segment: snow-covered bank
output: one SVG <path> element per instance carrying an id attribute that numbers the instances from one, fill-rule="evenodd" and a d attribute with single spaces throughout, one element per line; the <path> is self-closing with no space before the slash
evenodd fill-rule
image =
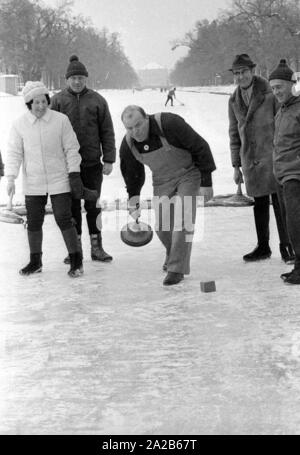
<path id="1" fill-rule="evenodd" d="M 216 94 L 231 95 L 235 89 L 237 85 L 231 84 L 229 85 L 223 85 L 211 86 L 181 87 L 178 88 L 177 91 L 193 92 L 198 93 L 205 93 Z"/>

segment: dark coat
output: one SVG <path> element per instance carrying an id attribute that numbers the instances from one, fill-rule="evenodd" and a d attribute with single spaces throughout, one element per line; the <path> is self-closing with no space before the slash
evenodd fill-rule
<path id="1" fill-rule="evenodd" d="M 275 148 L 274 153 L 274 169 L 275 175 L 281 184 L 288 180 L 293 179 L 300 180 L 300 97 L 293 97 L 285 104 L 283 104 L 277 113 L 275 120 L 275 133 L 274 144 Z"/>
<path id="2" fill-rule="evenodd" d="M 276 183 L 273 171 L 273 163 L 272 159 L 273 151 L 274 125 L 274 119 L 278 105 L 268 82 L 260 76 L 254 76 L 252 95 L 248 109 L 243 100 L 240 86 L 236 89 L 229 99 L 229 129 L 231 156 L 233 166 L 241 166 L 248 195 L 255 197 L 264 196 L 276 192 Z"/>
<path id="3" fill-rule="evenodd" d="M 80 147 L 79 153 L 81 154 L 82 160 L 81 167 L 87 167 L 95 165 L 99 163 L 102 155 L 104 162 L 114 163 L 116 157 L 115 140 L 113 125 L 107 102 L 100 94 L 90 89 L 85 88 L 81 93 L 77 94 L 68 88 L 54 95 L 51 100 L 51 108 L 67 115 L 77 136 Z"/>

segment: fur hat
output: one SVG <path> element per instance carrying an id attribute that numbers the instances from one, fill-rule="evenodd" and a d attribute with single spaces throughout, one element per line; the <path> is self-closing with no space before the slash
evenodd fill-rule
<path id="1" fill-rule="evenodd" d="M 229 71 L 233 71 L 239 68 L 245 67 L 254 68 L 256 65 L 251 59 L 248 54 L 239 54 L 241 55 L 236 55 L 232 64 L 232 68 L 229 69 Z"/>
<path id="2" fill-rule="evenodd" d="M 286 61 L 285 59 L 281 59 L 279 64 L 273 71 L 270 75 L 269 77 L 269 81 L 277 79 L 282 80 L 293 82 L 296 82 L 296 79 L 295 79 L 293 70 L 288 66 Z"/>
<path id="3" fill-rule="evenodd" d="M 69 63 L 65 77 L 66 77 L 67 80 L 69 77 L 79 75 L 88 77 L 88 73 L 86 68 L 83 63 L 80 62 L 78 57 L 76 55 L 72 55 L 69 60 L 70 63 Z"/>
<path id="4" fill-rule="evenodd" d="M 22 93 L 24 97 L 25 103 L 32 101 L 35 96 L 48 94 L 49 96 L 49 92 L 45 85 L 40 81 L 27 81 L 22 91 Z"/>

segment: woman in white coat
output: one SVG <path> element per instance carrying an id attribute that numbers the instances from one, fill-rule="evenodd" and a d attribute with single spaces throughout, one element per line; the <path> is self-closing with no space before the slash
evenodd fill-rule
<path id="1" fill-rule="evenodd" d="M 6 175 L 8 180 L 7 191 L 9 195 L 15 193 L 15 180 L 18 175 L 21 164 L 23 165 L 23 189 L 25 196 L 25 203 L 27 211 L 28 237 L 30 252 L 30 262 L 19 273 L 25 276 L 42 271 L 42 229 L 48 195 L 50 196 L 55 220 L 61 231 L 70 256 L 71 264 L 68 274 L 72 277 L 80 276 L 83 272 L 81 255 L 79 249 L 76 230 L 72 222 L 71 205 L 71 194 L 82 192 L 82 184 L 80 180 L 80 163 L 79 144 L 70 122 L 67 116 L 49 109 L 50 100 L 48 90 L 41 81 L 28 81 L 23 90 L 24 100 L 29 110 L 14 122 L 10 132 L 7 154 Z"/>

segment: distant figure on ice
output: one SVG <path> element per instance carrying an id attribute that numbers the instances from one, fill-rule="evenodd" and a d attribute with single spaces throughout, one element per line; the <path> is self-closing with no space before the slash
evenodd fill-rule
<path id="1" fill-rule="evenodd" d="M 140 215 L 139 206 L 139 196 L 145 180 L 145 174 L 144 165 L 149 166 L 152 172 L 154 197 L 154 205 L 156 220 L 156 232 L 166 251 L 166 258 L 162 269 L 168 272 L 163 282 L 164 285 L 174 285 L 183 280 L 185 274 L 190 274 L 190 260 L 196 213 L 196 200 L 197 194 L 203 196 L 205 200 L 211 199 L 213 195 L 211 172 L 215 170 L 215 163 L 208 143 L 186 123 L 184 119 L 177 115 L 170 113 L 160 113 L 153 115 L 147 115 L 142 107 L 133 105 L 125 108 L 121 117 L 127 132 L 121 144 L 120 151 L 120 159 L 121 171 L 126 184 L 129 200 L 129 212 L 134 219 Z M 187 210 L 190 214 L 191 223 L 187 226 L 182 221 Z M 170 198 L 174 198 L 174 204 L 170 204 Z M 162 201 L 165 196 L 166 206 Z"/>
<path id="2" fill-rule="evenodd" d="M 103 175 L 109 175 L 112 171 L 116 153 L 114 129 L 107 101 L 98 93 L 86 87 L 88 72 L 86 68 L 79 60 L 77 56 L 72 55 L 66 73 L 67 88 L 51 98 L 51 108 L 67 115 L 71 122 L 80 144 L 81 164 L 81 176 L 83 183 L 86 187 L 97 191 L 100 198 Z M 91 258 L 95 261 L 109 262 L 114 258 L 103 250 L 101 230 L 97 228 L 96 220 L 100 217 L 101 209 L 97 207 L 96 201 L 85 200 L 84 204 L 91 246 Z M 72 204 L 72 214 L 76 224 L 79 246 L 82 253 L 81 235 L 82 231 L 82 223 L 81 204 L 79 200 L 73 199 Z M 63 262 L 69 263 L 68 256 Z"/>
<path id="3" fill-rule="evenodd" d="M 237 88 L 229 99 L 229 133 L 232 164 L 234 168 L 234 180 L 236 184 L 242 183 L 244 177 L 247 194 L 254 198 L 254 217 L 258 243 L 253 251 L 243 256 L 244 261 L 255 261 L 269 258 L 272 252 L 269 246 L 269 217 L 270 195 L 271 195 L 280 241 L 279 247 L 282 259 L 286 262 L 294 260 L 294 254 L 289 240 L 285 221 L 280 209 L 279 200 L 282 196 L 280 189 L 274 177 L 272 156 L 273 152 L 274 118 L 278 105 L 267 80 L 254 74 L 255 65 L 247 54 L 236 55 L 231 68 Z"/>
<path id="4" fill-rule="evenodd" d="M 2 160 L 1 151 L 0 152 L 0 180 L 1 182 L 1 177 L 4 176 L 4 164 Z"/>
<path id="5" fill-rule="evenodd" d="M 71 190 L 74 197 L 81 198 L 83 189 L 79 174 L 81 158 L 79 152 L 79 144 L 68 117 L 49 109 L 50 100 L 47 88 L 39 81 L 27 81 L 23 90 L 24 100 L 29 110 L 15 121 L 10 132 L 7 154 L 6 175 L 8 180 L 7 191 L 8 195 L 15 194 L 15 180 L 18 175 L 21 164 L 23 164 L 23 187 L 27 212 L 28 234 L 30 253 L 30 262 L 20 270 L 20 275 L 28 275 L 42 271 L 42 243 L 43 235 L 42 228 L 44 220 L 46 203 L 49 195 L 51 199 L 55 220 L 61 231 L 70 257 L 71 265 L 68 273 L 70 277 L 78 277 L 83 273 L 82 261 L 78 246 L 76 231 L 72 223 L 71 202 Z"/>
<path id="6" fill-rule="evenodd" d="M 291 272 L 282 274 L 281 277 L 286 283 L 295 284 L 300 284 L 300 161 L 299 157 L 300 143 L 300 99 L 299 94 L 295 95 L 293 88 L 296 81 L 294 77 L 293 72 L 287 65 L 284 58 L 270 75 L 269 80 L 274 94 L 281 106 L 276 115 L 275 121 L 274 152 L 274 171 L 276 177 L 283 189 L 283 210 L 286 214 L 288 231 L 295 254 L 295 263 L 294 268 Z"/>
<path id="7" fill-rule="evenodd" d="M 173 98 L 176 98 L 175 91 L 176 91 L 176 87 L 172 88 L 174 89 L 169 90 L 168 94 L 167 95 L 167 99 L 165 103 L 165 105 L 166 107 L 169 101 L 171 102 L 171 106 L 173 106 Z"/>

